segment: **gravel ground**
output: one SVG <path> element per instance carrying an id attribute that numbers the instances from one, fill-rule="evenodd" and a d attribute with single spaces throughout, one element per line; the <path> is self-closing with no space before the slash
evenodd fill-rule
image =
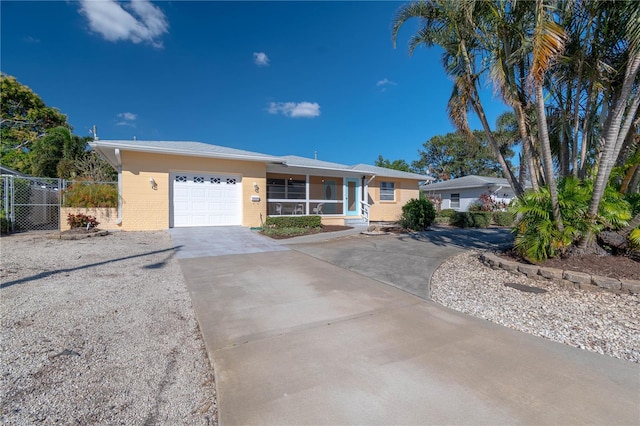
<path id="1" fill-rule="evenodd" d="M 640 359 L 640 295 L 618 294 L 602 291 L 589 291 L 568 289 L 546 280 L 536 280 L 501 270 L 494 270 L 478 261 L 479 252 L 467 252 L 445 261 L 432 275 L 431 294 L 433 300 L 447 307 L 524 332 L 598 353 L 638 363 Z M 533 290 L 526 287 L 517 289 L 504 284 L 539 288 L 545 292 L 536 293 L 522 290 Z"/>
<path id="2" fill-rule="evenodd" d="M 107 236 L 75 240 L 53 240 L 40 233 L 6 236 L 1 238 L 0 301 L 1 313 L 0 424 L 180 424 L 199 425 L 216 424 L 216 401 L 213 375 L 182 274 L 173 252 L 170 237 L 166 232 L 117 232 Z"/>
<path id="3" fill-rule="evenodd" d="M 55 240 L 38 233 L 3 237 L 0 241 L 1 258 L 0 271 L 0 424 L 182 424 L 197 425 L 216 424 L 216 398 L 212 372 L 181 271 L 171 249 L 171 240 L 166 232 L 117 232 L 107 236 L 76 240 Z M 478 261 L 478 252 L 467 252 L 444 262 L 432 277 L 432 298 L 445 306 L 519 330 L 592 351 L 639 363 L 640 359 L 640 296 L 571 290 L 546 281 L 538 281 L 504 271 L 490 269 Z M 510 287 L 504 283 L 540 288 L 545 293 L 529 293 Z"/>

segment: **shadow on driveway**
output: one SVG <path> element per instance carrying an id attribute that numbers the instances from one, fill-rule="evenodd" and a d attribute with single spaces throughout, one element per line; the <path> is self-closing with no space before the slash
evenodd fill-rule
<path id="1" fill-rule="evenodd" d="M 486 228 L 480 229 L 468 228 L 462 229 L 458 228 L 440 227 L 433 227 L 432 229 L 411 235 L 411 238 L 418 241 L 428 242 L 437 246 L 454 246 L 466 249 L 488 249 L 503 250 L 512 247 L 514 241 L 514 237 L 509 228 Z"/>

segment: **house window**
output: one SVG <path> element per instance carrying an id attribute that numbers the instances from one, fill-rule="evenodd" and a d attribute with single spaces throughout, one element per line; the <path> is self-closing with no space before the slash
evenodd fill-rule
<path id="1" fill-rule="evenodd" d="M 459 208 L 460 206 L 460 194 L 458 193 L 452 193 L 450 196 L 450 208 Z"/>
<path id="2" fill-rule="evenodd" d="M 306 181 L 292 178 L 288 179 L 283 179 L 269 178 L 267 181 L 267 197 L 270 199 L 306 199 Z"/>
<path id="3" fill-rule="evenodd" d="M 394 182 L 380 182 L 380 200 L 383 201 L 394 201 L 395 199 L 395 186 Z"/>

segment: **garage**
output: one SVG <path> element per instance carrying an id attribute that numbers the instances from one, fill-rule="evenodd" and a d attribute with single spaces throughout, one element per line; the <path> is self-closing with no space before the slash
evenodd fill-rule
<path id="1" fill-rule="evenodd" d="M 208 174 L 188 172 L 176 172 L 171 174 L 172 188 L 171 202 L 172 212 L 172 227 L 210 226 L 242 225 L 242 177 L 238 175 L 218 174 Z"/>

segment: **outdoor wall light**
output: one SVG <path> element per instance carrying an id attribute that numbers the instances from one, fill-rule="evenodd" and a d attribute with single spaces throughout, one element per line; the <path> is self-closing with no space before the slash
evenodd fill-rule
<path id="1" fill-rule="evenodd" d="M 255 192 L 259 192 L 259 187 L 257 183 L 258 182 L 253 182 L 253 187 Z"/>
<path id="2" fill-rule="evenodd" d="M 151 187 L 153 190 L 157 190 L 157 184 L 153 177 L 152 176 L 149 180 Z"/>

